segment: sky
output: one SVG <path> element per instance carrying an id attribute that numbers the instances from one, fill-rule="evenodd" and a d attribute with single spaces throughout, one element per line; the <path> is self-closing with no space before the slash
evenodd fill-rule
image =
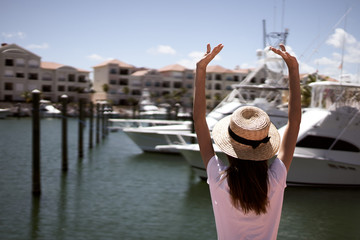
<path id="1" fill-rule="evenodd" d="M 266 32 L 283 32 L 286 27 L 289 32 L 287 39 L 288 49 L 298 58 L 301 73 L 315 73 L 324 74 L 339 80 L 342 73 L 343 78 L 360 84 L 360 0 L 224 0 L 220 1 L 210 0 L 104 0 L 100 1 L 64 0 L 60 1 L 38 0 L 0 0 L 0 42 L 9 44 L 14 43 L 40 56 L 43 61 L 55 62 L 91 71 L 93 66 L 110 59 L 116 59 L 138 67 L 144 67 L 158 69 L 171 64 L 179 64 L 194 70 L 196 62 L 205 52 L 207 42 L 214 46 L 220 43 L 224 44 L 223 50 L 211 64 L 220 65 L 228 69 L 257 67 L 258 58 L 256 54 L 258 49 L 263 49 L 263 20 L 266 20 Z"/>

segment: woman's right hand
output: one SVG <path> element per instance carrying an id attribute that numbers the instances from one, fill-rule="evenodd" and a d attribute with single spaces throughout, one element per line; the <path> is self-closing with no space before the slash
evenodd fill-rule
<path id="1" fill-rule="evenodd" d="M 279 55 L 283 58 L 287 65 L 289 69 L 294 68 L 298 68 L 298 63 L 296 58 L 288 53 L 286 50 L 285 46 L 282 44 L 279 45 L 281 50 L 277 49 L 273 47 L 270 47 L 270 51 L 271 50 L 275 53 Z"/>

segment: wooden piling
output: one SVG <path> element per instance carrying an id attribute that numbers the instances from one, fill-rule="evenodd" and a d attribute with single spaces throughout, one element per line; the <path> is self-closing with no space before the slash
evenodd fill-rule
<path id="1" fill-rule="evenodd" d="M 83 99 L 79 99 L 79 112 L 78 129 L 78 158 L 83 158 L 83 136 L 84 118 L 84 114 L 83 103 L 84 103 Z"/>
<path id="2" fill-rule="evenodd" d="M 106 119 L 105 112 L 105 104 L 102 104 L 101 107 L 102 125 L 102 139 L 105 139 L 105 117 Z"/>
<path id="3" fill-rule="evenodd" d="M 32 148 L 32 192 L 34 196 L 39 196 L 41 193 L 41 184 L 40 161 L 40 91 L 38 90 L 33 90 L 32 93 Z"/>
<path id="4" fill-rule="evenodd" d="M 96 144 L 99 144 L 100 140 L 100 105 L 98 102 L 96 105 Z"/>
<path id="5" fill-rule="evenodd" d="M 67 108 L 68 96 L 66 95 L 62 95 L 61 98 L 62 110 L 61 108 L 62 114 L 62 171 L 65 172 L 68 170 L 68 155 L 67 150 L 68 146 L 67 141 Z"/>
<path id="6" fill-rule="evenodd" d="M 94 103 L 90 102 L 89 107 L 89 115 L 90 113 L 89 120 L 89 149 L 92 149 L 93 147 L 93 113 L 94 115 L 93 110 L 93 104 Z"/>

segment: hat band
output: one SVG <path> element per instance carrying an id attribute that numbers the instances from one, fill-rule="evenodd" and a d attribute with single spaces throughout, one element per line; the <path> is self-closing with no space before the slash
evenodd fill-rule
<path id="1" fill-rule="evenodd" d="M 252 146 L 253 150 L 254 149 L 260 145 L 262 143 L 267 143 L 270 139 L 270 137 L 268 136 L 261 140 L 249 140 L 241 137 L 237 135 L 231 130 L 230 126 L 229 125 L 228 130 L 229 134 L 232 139 L 239 143 L 246 145 Z"/>

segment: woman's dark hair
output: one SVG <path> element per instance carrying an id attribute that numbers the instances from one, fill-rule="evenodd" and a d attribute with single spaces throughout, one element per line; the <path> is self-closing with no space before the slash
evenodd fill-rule
<path id="1" fill-rule="evenodd" d="M 254 211 L 258 215 L 263 214 L 267 212 L 268 200 L 268 164 L 266 160 L 262 161 L 241 160 L 227 155 L 229 162 L 229 166 L 226 171 L 227 179 L 230 190 L 230 194 L 232 203 L 235 207 L 239 209 L 241 208 L 245 214 L 249 213 L 250 211 Z"/>

